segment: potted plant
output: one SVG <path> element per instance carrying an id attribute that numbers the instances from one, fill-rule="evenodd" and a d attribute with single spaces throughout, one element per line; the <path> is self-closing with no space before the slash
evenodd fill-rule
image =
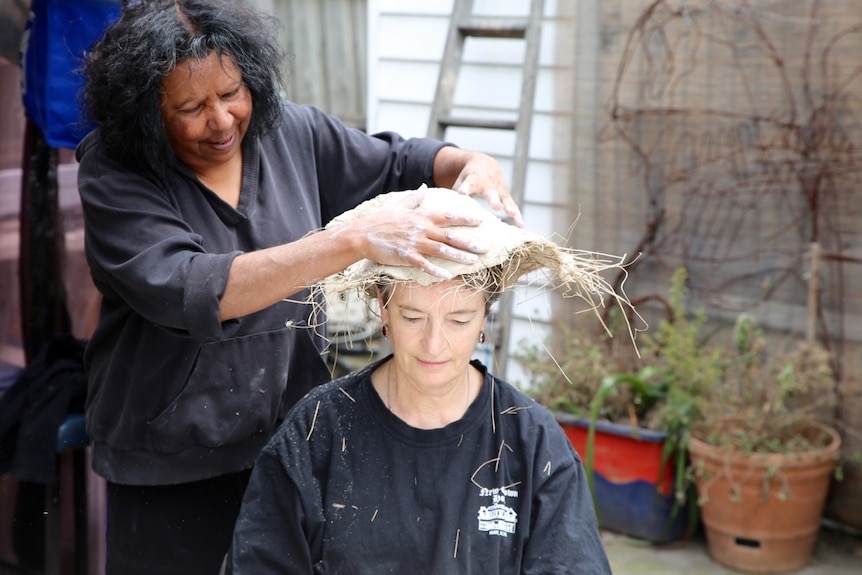
<path id="1" fill-rule="evenodd" d="M 787 353 L 776 353 L 768 348 L 764 334 L 751 316 L 743 314 L 737 320 L 734 332 L 735 355 L 725 363 L 724 384 L 704 396 L 699 420 L 692 425 L 692 433 L 688 444 L 710 556 L 721 564 L 748 572 L 777 573 L 797 570 L 809 562 L 814 548 L 831 477 L 836 466 L 841 440 L 832 423 L 836 394 L 830 354 L 812 338 L 795 345 Z"/>
<path id="2" fill-rule="evenodd" d="M 522 346 L 522 351 L 515 355 L 532 379 L 532 397 L 552 411 L 576 449 L 584 457 L 600 525 L 605 528 L 654 542 L 664 542 L 677 539 L 692 531 L 697 524 L 692 477 L 687 472 L 688 428 L 698 417 L 698 399 L 704 390 L 717 384 L 721 375 L 719 353 L 704 345 L 709 338 L 704 332 L 706 317 L 701 313 L 687 314 L 685 308 L 685 269 L 680 269 L 673 275 L 669 300 L 656 296 L 650 296 L 666 304 L 668 318 L 660 320 L 655 333 L 644 337 L 639 358 L 617 338 L 590 343 L 585 336 L 562 329 L 564 342 L 549 353 L 544 346 Z"/>

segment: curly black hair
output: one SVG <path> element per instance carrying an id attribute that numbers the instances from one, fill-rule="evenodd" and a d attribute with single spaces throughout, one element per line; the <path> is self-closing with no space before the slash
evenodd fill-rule
<path id="1" fill-rule="evenodd" d="M 84 57 L 83 70 L 85 80 L 80 96 L 83 115 L 97 127 L 99 140 L 116 159 L 131 167 L 160 171 L 173 156 L 160 113 L 163 79 L 180 64 L 190 59 L 206 59 L 213 51 L 221 58 L 231 58 L 241 71 L 243 81 L 250 91 L 252 102 L 252 115 L 246 136 L 253 137 L 266 134 L 277 126 L 282 112 L 280 63 L 283 53 L 277 41 L 279 24 L 276 19 L 244 2 L 233 0 L 140 0 L 127 3 L 118 19 Z"/>

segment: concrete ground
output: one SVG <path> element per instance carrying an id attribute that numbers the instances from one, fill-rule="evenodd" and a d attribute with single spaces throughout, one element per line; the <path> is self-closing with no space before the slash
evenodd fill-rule
<path id="1" fill-rule="evenodd" d="M 644 541 L 609 532 L 603 532 L 603 538 L 614 575 L 731 575 L 742 573 L 723 566 L 711 560 L 703 536 L 698 534 L 689 541 L 676 542 L 664 545 L 652 545 Z M 821 532 L 813 558 L 809 565 L 794 573 L 798 575 L 862 575 L 862 537 L 824 526 Z"/>

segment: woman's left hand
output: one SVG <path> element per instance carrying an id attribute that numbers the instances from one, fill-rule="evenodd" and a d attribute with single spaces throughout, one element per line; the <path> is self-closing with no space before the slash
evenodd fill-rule
<path id="1" fill-rule="evenodd" d="M 471 152 L 452 147 L 444 147 L 439 151 L 435 160 L 434 171 L 435 181 L 465 195 L 481 195 L 486 199 L 493 210 L 505 212 L 517 226 L 523 227 L 524 223 L 519 207 L 512 197 L 509 188 L 503 176 L 499 163 L 489 155 L 479 152 Z M 454 179 L 450 183 L 446 181 L 447 176 Z"/>

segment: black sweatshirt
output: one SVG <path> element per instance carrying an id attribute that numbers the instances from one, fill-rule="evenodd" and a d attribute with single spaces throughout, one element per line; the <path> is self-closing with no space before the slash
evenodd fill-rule
<path id="1" fill-rule="evenodd" d="M 304 328 L 311 311 L 307 305 L 285 301 L 245 317 L 220 323 L 217 312 L 233 259 L 239 254 L 294 241 L 325 225 L 331 218 L 380 193 L 415 188 L 432 182 L 434 156 L 443 143 L 425 139 L 404 139 L 390 132 L 372 136 L 350 129 L 314 108 L 285 104 L 284 122 L 275 135 L 243 142 L 243 181 L 237 210 L 208 190 L 180 161 L 166 167 L 164 175 L 131 171 L 111 158 L 91 133 L 78 148 L 78 185 L 85 216 L 85 249 L 92 277 L 103 298 L 99 322 L 87 348 L 85 363 L 88 372 L 87 429 L 92 441 L 95 472 L 117 483 L 154 485 L 188 482 L 249 468 L 289 407 L 313 386 L 331 379 L 320 353 L 325 344 L 316 330 Z M 308 294 L 299 292 L 291 300 L 302 301 Z"/>
<path id="2" fill-rule="evenodd" d="M 371 383 L 370 375 L 380 362 L 316 389 L 298 403 L 260 457 L 252 473 L 234 535 L 229 561 L 232 575 L 351 574 L 591 574 L 610 573 L 582 463 L 560 427 L 549 412 L 509 384 L 489 375 L 477 361 L 472 364 L 485 373 L 482 390 L 462 419 L 437 430 L 414 429 L 387 410 Z"/>

